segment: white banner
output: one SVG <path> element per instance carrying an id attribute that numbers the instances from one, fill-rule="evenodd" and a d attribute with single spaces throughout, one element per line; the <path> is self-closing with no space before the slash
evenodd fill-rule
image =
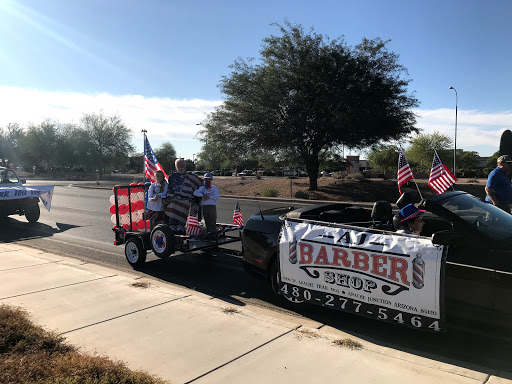
<path id="1" fill-rule="evenodd" d="M 32 186 L 28 187 L 22 186 L 4 187 L 0 187 L 0 200 L 6 200 L 21 199 L 31 197 L 39 197 L 41 201 L 47 210 L 50 211 L 53 194 L 54 186 L 43 185 L 45 186 Z"/>
<path id="2" fill-rule="evenodd" d="M 279 248 L 280 253 L 281 293 L 287 296 L 373 318 L 383 320 L 413 327 L 438 331 L 444 327 L 444 319 L 441 298 L 441 279 L 443 247 L 433 245 L 430 239 L 413 236 L 383 233 L 342 225 L 328 227 L 297 221 L 286 220 L 282 230 Z"/>

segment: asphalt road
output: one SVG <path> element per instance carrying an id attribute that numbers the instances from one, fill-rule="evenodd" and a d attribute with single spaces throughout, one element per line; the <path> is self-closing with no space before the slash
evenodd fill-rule
<path id="1" fill-rule="evenodd" d="M 420 332 L 360 317 L 322 308 L 312 312 L 298 311 L 273 295 L 266 281 L 248 274 L 243 269 L 238 257 L 221 254 L 210 256 L 198 253 L 178 254 L 163 260 L 149 254 L 143 273 L 167 283 L 193 289 L 240 306 L 251 304 L 299 316 L 303 316 L 374 342 L 444 362 L 460 361 L 459 365 L 470 368 L 475 364 L 492 369 L 512 371 L 512 338 L 472 329 L 466 330 L 465 324 L 449 324 L 447 333 L 440 335 Z M 41 205 L 41 217 L 38 223 L 30 224 L 22 217 L 12 216 L 0 224 L 0 241 L 17 242 L 23 245 L 104 265 L 121 270 L 132 270 L 125 258 L 122 246 L 115 247 L 109 210 L 109 198 L 113 193 L 109 190 L 71 187 L 69 182 L 60 182 L 55 188 L 51 212 L 47 212 Z M 257 210 L 291 204 L 287 202 L 239 199 L 244 221 Z M 218 222 L 231 222 L 236 199 L 222 197 L 218 205 Z M 28 184 L 43 184 L 39 181 Z M 296 202 L 294 206 L 302 205 Z"/>

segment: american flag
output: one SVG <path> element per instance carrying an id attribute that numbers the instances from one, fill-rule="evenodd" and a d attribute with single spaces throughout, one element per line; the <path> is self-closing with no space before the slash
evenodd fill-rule
<path id="1" fill-rule="evenodd" d="M 239 226 L 243 226 L 243 220 L 242 215 L 239 204 L 238 200 L 237 200 L 235 208 L 233 215 L 233 223 L 234 223 Z"/>
<path id="2" fill-rule="evenodd" d="M 435 152 L 431 171 L 428 184 L 437 194 L 441 194 L 445 191 L 457 181 L 457 179 L 444 164 L 443 164 L 438 155 L 437 152 Z"/>
<path id="3" fill-rule="evenodd" d="M 152 183 L 156 182 L 155 173 L 157 170 L 161 170 L 164 174 L 164 178 L 167 179 L 169 178 L 161 166 L 156 157 L 154 152 L 151 147 L 146 136 L 145 141 L 145 175 L 150 181 Z"/>
<path id="4" fill-rule="evenodd" d="M 198 221 L 198 211 L 199 207 L 196 205 L 191 205 L 189 211 L 189 212 L 186 223 L 186 235 L 191 236 L 195 236 L 200 234 L 201 232 L 201 228 Z"/>
<path id="5" fill-rule="evenodd" d="M 399 153 L 398 168 L 397 178 L 398 186 L 400 194 L 402 194 L 400 187 L 405 184 L 410 180 L 414 178 L 408 162 L 405 156 L 403 148 L 401 148 Z"/>

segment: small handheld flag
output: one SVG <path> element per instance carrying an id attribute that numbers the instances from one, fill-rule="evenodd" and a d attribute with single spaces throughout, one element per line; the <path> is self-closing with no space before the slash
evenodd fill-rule
<path id="1" fill-rule="evenodd" d="M 186 235 L 191 236 L 195 236 L 200 234 L 201 232 L 201 228 L 198 221 L 198 211 L 199 207 L 195 205 L 191 205 L 189 211 L 189 212 L 186 223 Z"/>
<path id="2" fill-rule="evenodd" d="M 244 225 L 242 215 L 239 204 L 238 200 L 237 200 L 235 208 L 233 215 L 233 223 L 234 223 L 239 226 L 243 226 Z"/>

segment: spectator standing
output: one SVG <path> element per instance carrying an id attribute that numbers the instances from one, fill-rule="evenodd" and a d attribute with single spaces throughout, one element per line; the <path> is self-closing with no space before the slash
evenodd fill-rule
<path id="1" fill-rule="evenodd" d="M 510 203 L 512 199 L 512 186 L 508 174 L 510 172 L 512 160 L 509 155 L 503 155 L 497 158 L 497 166 L 489 175 L 485 189 L 486 195 L 485 201 L 494 205 L 510 213 Z"/>

